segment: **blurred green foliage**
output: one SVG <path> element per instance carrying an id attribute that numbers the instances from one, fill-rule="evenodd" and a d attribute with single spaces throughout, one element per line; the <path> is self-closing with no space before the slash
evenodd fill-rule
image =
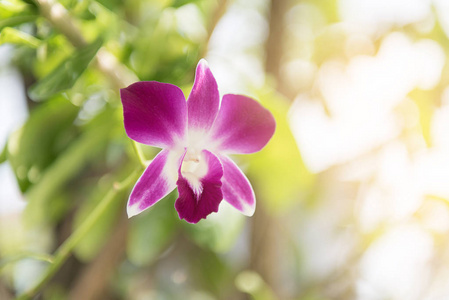
<path id="1" fill-rule="evenodd" d="M 72 54 L 49 74 L 47 75 L 29 89 L 29 94 L 30 98 L 36 101 L 47 99 L 60 92 L 71 88 L 86 69 L 102 45 L 102 40 L 98 40 Z"/>
<path id="2" fill-rule="evenodd" d="M 25 33 L 13 28 L 9 27 L 5 27 L 1 30 L 0 39 L 0 45 L 7 43 L 9 44 L 22 45 L 27 46 L 33 48 L 37 48 L 41 43 L 41 41 L 31 35 Z"/>
<path id="3" fill-rule="evenodd" d="M 147 266 L 152 264 L 170 245 L 175 237 L 177 230 L 179 230 L 179 223 L 176 219 L 176 213 L 173 209 L 173 203 L 177 196 L 175 191 L 163 199 L 154 208 L 143 213 L 141 218 L 135 218 L 131 222 L 129 232 L 129 238 L 127 246 L 127 254 L 130 261 L 137 266 Z"/>
<path id="4" fill-rule="evenodd" d="M 19 185 L 22 191 L 26 192 L 32 183 L 36 183 L 40 178 L 44 170 L 49 167 L 64 149 L 76 138 L 77 130 L 73 127 L 73 123 L 80 109 L 60 96 L 54 98 L 35 108 L 27 121 L 22 128 L 12 134 L 9 138 L 7 152 L 8 159 L 17 177 Z"/>
<path id="5" fill-rule="evenodd" d="M 378 36 L 372 37 L 340 25 L 342 1 L 329 0 L 271 1 L 287 4 L 282 18 L 271 10 L 270 1 L 176 0 L 59 0 L 0 0 L 0 45 L 11 47 L 13 55 L 11 64 L 20 71 L 26 92 L 29 117 L 19 129 L 11 133 L 0 155 L 0 164 L 8 160 L 20 191 L 27 203 L 20 223 L 16 218 L 0 220 L 0 258 L 23 251 L 46 255 L 54 253 L 80 229 L 106 198 L 110 200 L 92 226 L 68 252 L 74 255 L 45 288 L 42 299 L 76 299 L 75 294 L 100 289 L 100 299 L 279 299 L 279 289 L 290 299 L 355 299 L 354 293 L 357 283 L 351 263 L 341 262 L 339 251 L 337 271 L 319 264 L 331 256 L 329 244 L 349 231 L 353 240 L 342 240 L 349 258 L 355 260 L 386 231 L 382 224 L 372 232 L 363 233 L 356 219 L 362 196 L 377 175 L 365 174 L 368 183 L 356 182 L 341 175 L 350 171 L 341 166 L 333 166 L 319 174 L 312 173 L 307 168 L 294 138 L 289 121 L 293 97 L 300 94 L 316 100 L 331 120 L 319 81 L 322 66 L 330 62 L 343 66 L 355 56 L 376 56 L 384 36 L 393 31 L 403 31 L 411 40 L 426 39 L 436 40 L 448 56 L 449 43 L 438 17 L 433 17 L 431 30 L 419 29 L 417 24 L 402 26 L 396 24 Z M 124 129 L 119 89 L 136 80 L 166 82 L 180 86 L 187 97 L 192 86 L 196 63 L 208 52 L 217 61 L 231 62 L 236 73 L 226 75 L 237 78 L 254 65 L 263 70 L 269 47 L 276 47 L 282 67 L 275 88 L 269 74 L 262 74 L 261 83 L 244 86 L 275 116 L 277 126 L 275 134 L 264 150 L 251 155 L 234 157 L 253 185 L 259 206 L 253 219 L 243 216 L 230 207 L 222 206 L 219 212 L 193 225 L 180 220 L 174 208 L 177 192 L 172 192 L 153 207 L 128 221 L 123 243 L 110 248 L 124 216 L 126 203 L 133 184 L 127 181 L 129 174 L 143 173 L 142 166 Z M 449 82 L 449 64 L 445 63 L 440 83 L 430 90 L 415 89 L 406 95 L 414 106 L 398 105 L 392 114 L 405 115 L 401 110 L 416 109 L 419 121 L 400 132 L 398 140 L 417 129 L 428 146 L 432 146 L 432 124 L 435 111 L 440 108 L 443 94 Z M 25 269 L 19 261 L 3 271 L 0 283 L 0 299 L 3 285 L 14 291 L 23 292 L 33 284 L 24 274 L 28 272 L 38 279 L 43 267 L 26 261 L 32 267 Z M 224 12 L 231 12 L 233 18 L 225 20 L 231 35 L 246 30 L 250 34 L 234 40 L 227 36 L 214 44 L 213 29 L 225 25 L 218 23 Z M 274 21 L 283 25 L 285 45 L 269 45 L 266 41 Z M 262 28 L 238 28 L 240 13 L 250 20 L 258 20 Z M 98 280 L 78 285 L 88 272 L 98 272 Z M 141 146 L 146 159 L 152 159 L 159 149 Z M 353 33 L 362 50 L 349 47 Z M 416 135 L 411 135 L 410 149 L 418 144 Z M 218 64 L 217 70 L 227 73 L 226 64 Z M 337 279 L 345 277 L 345 281 L 336 290 Z M 310 275 L 313 263 L 318 264 L 316 274 Z M 326 246 L 323 252 L 314 251 L 321 243 Z M 352 162 L 357 166 L 363 158 L 357 157 Z M 300 67 L 290 75 L 291 65 Z M 112 272 L 107 272 L 104 264 L 111 266 Z M 329 297 L 334 292 L 341 297 Z"/>

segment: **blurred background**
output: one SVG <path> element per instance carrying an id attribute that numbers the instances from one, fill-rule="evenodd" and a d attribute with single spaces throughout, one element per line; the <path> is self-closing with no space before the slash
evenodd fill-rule
<path id="1" fill-rule="evenodd" d="M 449 82 L 447 58 L 449 53 L 449 2 L 445 0 L 128 0 L 0 0 L 0 267 L 0 299 L 8 300 L 22 294 L 39 299 L 205 299 L 293 299 L 310 300 L 333 299 L 383 299 L 430 300 L 449 299 Z M 220 93 L 238 93 L 252 96 L 273 112 L 278 128 L 270 144 L 257 154 L 233 157 L 251 180 L 258 200 L 255 216 L 246 218 L 223 201 L 219 211 L 194 226 L 179 219 L 173 206 L 176 190 L 152 208 L 128 221 L 124 210 L 130 189 L 143 169 L 125 132 L 118 90 L 138 80 L 154 80 L 179 85 L 187 96 L 192 86 L 197 62 L 205 56 L 218 82 Z M 146 159 L 152 159 L 159 149 L 141 147 Z M 41 286 L 36 286 L 43 277 L 50 279 Z M 55 274 L 45 273 L 53 267 Z"/>

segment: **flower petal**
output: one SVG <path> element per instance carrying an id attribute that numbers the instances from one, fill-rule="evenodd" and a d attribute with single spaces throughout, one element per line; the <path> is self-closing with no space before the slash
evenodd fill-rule
<path id="1" fill-rule="evenodd" d="M 275 120 L 271 113 L 256 101 L 248 97 L 240 95 L 226 94 L 223 98 L 220 110 L 213 126 L 211 133 L 211 138 L 217 143 L 215 151 L 237 154 L 244 154 L 256 152 L 262 149 L 268 142 L 274 133 L 276 125 Z"/>
<path id="2" fill-rule="evenodd" d="M 176 187 L 177 171 L 181 162 L 180 157 L 182 154 L 166 149 L 164 149 L 157 155 L 146 169 L 135 185 L 128 200 L 127 211 L 129 218 L 137 214 L 150 207 L 167 195 Z"/>
<path id="3" fill-rule="evenodd" d="M 219 157 L 223 167 L 222 189 L 223 195 L 224 200 L 243 213 L 244 215 L 251 216 L 254 214 L 256 204 L 255 201 L 255 195 L 251 185 L 247 178 L 244 174 L 239 168 L 232 160 L 225 156 L 221 155 Z"/>
<path id="4" fill-rule="evenodd" d="M 205 60 L 201 59 L 197 66 L 194 85 L 187 102 L 188 108 L 188 117 L 189 131 L 196 131 L 200 130 L 207 132 L 212 125 L 217 115 L 219 107 L 219 94 L 216 81 Z"/>
<path id="5" fill-rule="evenodd" d="M 148 82 L 138 82 L 120 90 L 124 113 L 124 124 L 126 132 L 130 138 L 138 142 L 149 145 L 164 148 L 173 146 L 180 140 L 184 138 L 186 131 L 187 113 L 186 102 L 182 91 L 176 86 L 170 84 L 146 81 Z"/>
<path id="6" fill-rule="evenodd" d="M 196 223 L 213 212 L 218 212 L 219 205 L 223 198 L 221 187 L 222 186 L 221 179 L 223 175 L 223 169 L 219 159 L 209 151 L 203 149 L 202 153 L 207 165 L 207 172 L 200 180 L 202 188 L 202 192 L 194 191 L 186 178 L 181 174 L 181 167 L 179 170 L 179 178 L 177 182 L 179 196 L 175 203 L 175 207 L 178 212 L 180 219 L 184 219 L 190 223 Z"/>

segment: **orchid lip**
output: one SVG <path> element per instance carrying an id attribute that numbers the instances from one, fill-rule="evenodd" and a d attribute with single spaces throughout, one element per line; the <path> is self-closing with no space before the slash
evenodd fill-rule
<path id="1" fill-rule="evenodd" d="M 192 150 L 187 149 L 186 153 L 182 162 L 180 171 L 182 175 L 188 182 L 194 194 L 198 196 L 202 193 L 203 189 L 202 185 L 201 180 L 207 173 L 208 169 L 206 164 L 204 160 L 201 156 L 203 156 L 198 151 Z"/>
<path id="2" fill-rule="evenodd" d="M 200 220 L 207 217 L 210 213 L 218 211 L 219 204 L 223 199 L 223 194 L 221 190 L 221 181 L 223 174 L 223 167 L 218 157 L 209 151 L 205 150 L 197 153 L 187 150 L 184 156 L 183 161 L 179 169 L 179 178 L 177 182 L 179 194 L 179 196 L 175 203 L 175 207 L 178 212 L 180 218 L 192 223 L 196 223 Z M 183 167 L 187 171 L 182 172 Z"/>

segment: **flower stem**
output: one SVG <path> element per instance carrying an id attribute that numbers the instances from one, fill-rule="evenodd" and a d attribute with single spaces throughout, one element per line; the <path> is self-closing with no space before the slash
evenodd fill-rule
<path id="1" fill-rule="evenodd" d="M 45 285 L 60 268 L 70 255 L 74 248 L 79 242 L 91 229 L 113 201 L 116 195 L 127 188 L 136 181 L 141 172 L 140 169 L 134 172 L 123 181 L 119 183 L 115 183 L 112 188 L 84 221 L 59 248 L 55 252 L 53 261 L 38 281 L 28 290 L 18 296 L 17 300 L 21 300 L 30 299 L 39 292 L 41 288 Z"/>
<path id="2" fill-rule="evenodd" d="M 148 160 L 146 160 L 144 155 L 140 146 L 141 145 L 134 141 L 132 141 L 133 148 L 139 160 L 139 161 L 143 168 L 146 168 L 148 165 Z"/>

